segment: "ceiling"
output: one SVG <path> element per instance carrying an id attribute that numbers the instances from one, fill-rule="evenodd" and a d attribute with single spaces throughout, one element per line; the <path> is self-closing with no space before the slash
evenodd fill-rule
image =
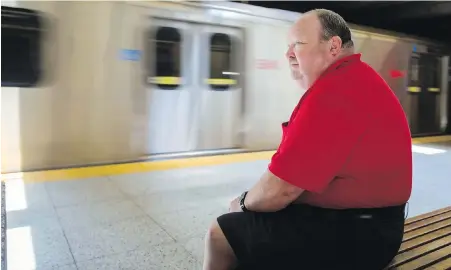
<path id="1" fill-rule="evenodd" d="M 451 44 L 451 1 L 339 1 L 335 2 L 329 1 L 235 1 L 238 2 L 246 2 L 249 4 L 271 8 L 275 8 L 299 12 L 305 12 L 312 9 L 319 8 L 324 8 L 332 10 L 342 15 L 345 20 L 351 23 L 369 26 L 403 33 L 422 37 L 449 43 Z"/>

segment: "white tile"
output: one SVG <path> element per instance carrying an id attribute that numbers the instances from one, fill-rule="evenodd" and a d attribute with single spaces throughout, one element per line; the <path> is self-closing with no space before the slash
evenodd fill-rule
<path id="1" fill-rule="evenodd" d="M 92 178 L 73 180 L 68 180 L 56 182 L 50 182 L 46 183 L 47 190 L 55 206 L 58 207 L 74 205 L 92 202 L 98 202 L 120 198 L 125 199 L 124 195 L 115 184 L 105 177 L 98 178 Z"/>
<path id="2" fill-rule="evenodd" d="M 22 179 L 12 179 L 5 182 L 5 202 L 8 222 L 14 226 L 26 225 L 28 223 L 34 220 L 49 217 L 55 217 L 55 211 L 48 194 L 43 183 L 26 184 Z"/>
<path id="3" fill-rule="evenodd" d="M 238 196 L 244 191 L 249 189 L 254 184 L 249 181 L 241 181 L 239 182 L 233 182 L 215 183 L 207 182 L 202 185 L 200 184 L 196 187 L 188 187 L 184 189 L 170 190 L 149 193 L 136 197 L 131 197 L 135 202 L 150 215 L 159 214 L 170 213 L 175 211 L 191 209 L 217 203 L 228 206 L 229 202 Z"/>
<path id="4" fill-rule="evenodd" d="M 44 266 L 36 268 L 35 270 L 78 270 L 75 264 L 68 264 L 70 265 L 54 266 L 44 265 Z"/>
<path id="5" fill-rule="evenodd" d="M 61 266 L 54 269 L 55 270 L 77 270 L 77 268 L 75 264 L 71 264 L 69 265 Z"/>
<path id="6" fill-rule="evenodd" d="M 207 231 L 208 228 L 217 217 L 227 212 L 227 208 L 223 207 L 216 203 L 205 205 L 205 206 L 163 214 L 154 214 L 150 216 L 173 237 L 178 241 L 183 241 L 190 238 L 197 237 L 203 237 Z"/>
<path id="7" fill-rule="evenodd" d="M 147 216 L 118 221 L 111 224 L 95 226 L 88 228 L 76 228 L 72 227 L 68 228 L 64 228 L 73 254 L 77 263 L 88 260 L 108 255 L 130 251 L 136 249 L 164 243 L 170 243 L 174 241 L 166 232 Z"/>
<path id="8" fill-rule="evenodd" d="M 78 263 L 79 270 L 164 270 L 198 270 L 202 269 L 202 264 L 193 257 L 182 247 L 176 244 L 169 245 L 164 245 L 152 246 L 145 249 L 136 250 L 104 257 L 84 262 Z"/>
<path id="9" fill-rule="evenodd" d="M 57 208 L 57 211 L 60 221 L 64 228 L 79 227 L 90 227 L 104 224 L 108 224 L 134 217 L 146 215 L 144 211 L 140 208 L 131 200 L 115 199 L 114 200 L 95 203 L 87 203 L 79 205 Z"/>
<path id="10" fill-rule="evenodd" d="M 216 176 L 206 177 L 201 173 L 194 171 L 186 171 L 184 174 L 176 170 L 172 171 L 162 171 L 134 174 L 130 174 L 114 176 L 111 177 L 112 181 L 117 184 L 120 189 L 125 193 L 131 196 L 139 196 L 147 194 L 151 194 L 157 192 L 173 192 L 182 191 L 188 189 L 194 189 L 210 183 L 210 185 Z"/>
<path id="11" fill-rule="evenodd" d="M 203 237 L 193 237 L 181 243 L 185 249 L 193 255 L 198 261 L 203 262 L 204 254 L 205 242 L 205 238 Z"/>
<path id="12" fill-rule="evenodd" d="M 186 183 L 189 183 L 188 178 L 184 175 L 177 174 L 172 171 L 157 171 L 155 172 L 150 172 L 131 174 L 126 174 L 114 176 L 110 176 L 110 179 L 125 193 L 132 196 L 137 196 L 142 195 L 147 193 L 151 193 L 161 191 L 175 190 L 179 190 L 184 188 Z"/>
<path id="13" fill-rule="evenodd" d="M 207 204 L 214 200 L 210 198 L 206 198 L 199 196 L 196 192 L 182 191 L 169 191 L 165 192 L 154 193 L 133 198 L 132 199 L 147 213 L 151 215 L 161 213 L 168 213 L 173 212 L 179 210 L 183 210 L 192 208 Z"/>
<path id="14" fill-rule="evenodd" d="M 229 184 L 235 182 L 248 181 L 255 183 L 261 176 L 265 169 L 267 161 L 261 164 L 258 161 L 257 163 L 229 164 L 213 166 L 197 167 L 160 171 L 112 176 L 110 177 L 124 193 L 133 196 L 137 196 L 157 192 L 178 191 L 213 186 L 220 184 Z"/>
<path id="15" fill-rule="evenodd" d="M 42 218 L 33 222 L 26 226 L 18 227 L 11 227 L 8 223 L 7 236 L 7 243 L 8 269 L 50 269 L 53 267 L 66 265 L 74 262 L 62 230 L 56 218 Z"/>

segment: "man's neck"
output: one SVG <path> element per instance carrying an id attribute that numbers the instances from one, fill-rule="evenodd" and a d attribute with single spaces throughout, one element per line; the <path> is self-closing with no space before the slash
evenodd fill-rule
<path id="1" fill-rule="evenodd" d="M 354 48 L 349 48 L 347 49 L 343 49 L 338 56 L 334 58 L 330 63 L 326 64 L 322 71 L 318 77 L 319 77 L 330 67 L 342 59 L 352 55 L 355 53 L 354 50 Z"/>
<path id="2" fill-rule="evenodd" d="M 342 50 L 338 56 L 337 54 L 337 57 L 327 66 L 329 66 L 340 60 L 344 58 L 352 55 L 355 54 L 354 48 L 350 48 L 346 49 L 343 49 L 343 52 Z"/>
<path id="3" fill-rule="evenodd" d="M 313 80 L 308 80 L 311 78 L 307 78 L 306 80 L 303 80 L 299 81 L 300 85 L 300 87 L 304 89 L 305 91 L 309 89 L 318 79 L 329 67 L 341 59 L 352 55 L 355 54 L 354 48 L 345 48 L 347 49 L 343 49 L 337 57 L 333 59 L 334 60 L 327 64 L 326 64 L 321 73 L 315 75 Z M 306 85 L 301 85 L 304 84 Z"/>

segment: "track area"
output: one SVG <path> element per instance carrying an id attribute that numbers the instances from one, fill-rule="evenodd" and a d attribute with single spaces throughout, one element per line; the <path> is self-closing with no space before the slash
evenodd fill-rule
<path id="1" fill-rule="evenodd" d="M 230 200 L 255 183 L 265 169 L 273 151 L 263 152 L 123 164 L 37 172 L 4 174 L 1 179 L 6 183 L 7 248 L 8 269 L 57 269 L 61 270 L 78 269 L 111 269 L 201 269 L 203 254 L 203 237 L 210 222 L 217 216 L 226 212 Z M 414 187 L 409 206 L 409 217 L 451 205 L 451 198 L 448 193 L 451 179 L 451 136 L 413 139 L 414 163 Z"/>

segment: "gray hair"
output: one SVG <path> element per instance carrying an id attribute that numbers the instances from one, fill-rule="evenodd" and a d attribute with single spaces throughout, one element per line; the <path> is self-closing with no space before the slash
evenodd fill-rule
<path id="1" fill-rule="evenodd" d="M 341 38 L 342 42 L 342 48 L 350 48 L 354 46 L 351 35 L 351 31 L 346 22 L 340 15 L 330 10 L 324 9 L 315 9 L 314 11 L 317 15 L 322 27 L 323 32 L 321 38 L 326 41 L 330 40 L 333 36 L 337 36 Z"/>

